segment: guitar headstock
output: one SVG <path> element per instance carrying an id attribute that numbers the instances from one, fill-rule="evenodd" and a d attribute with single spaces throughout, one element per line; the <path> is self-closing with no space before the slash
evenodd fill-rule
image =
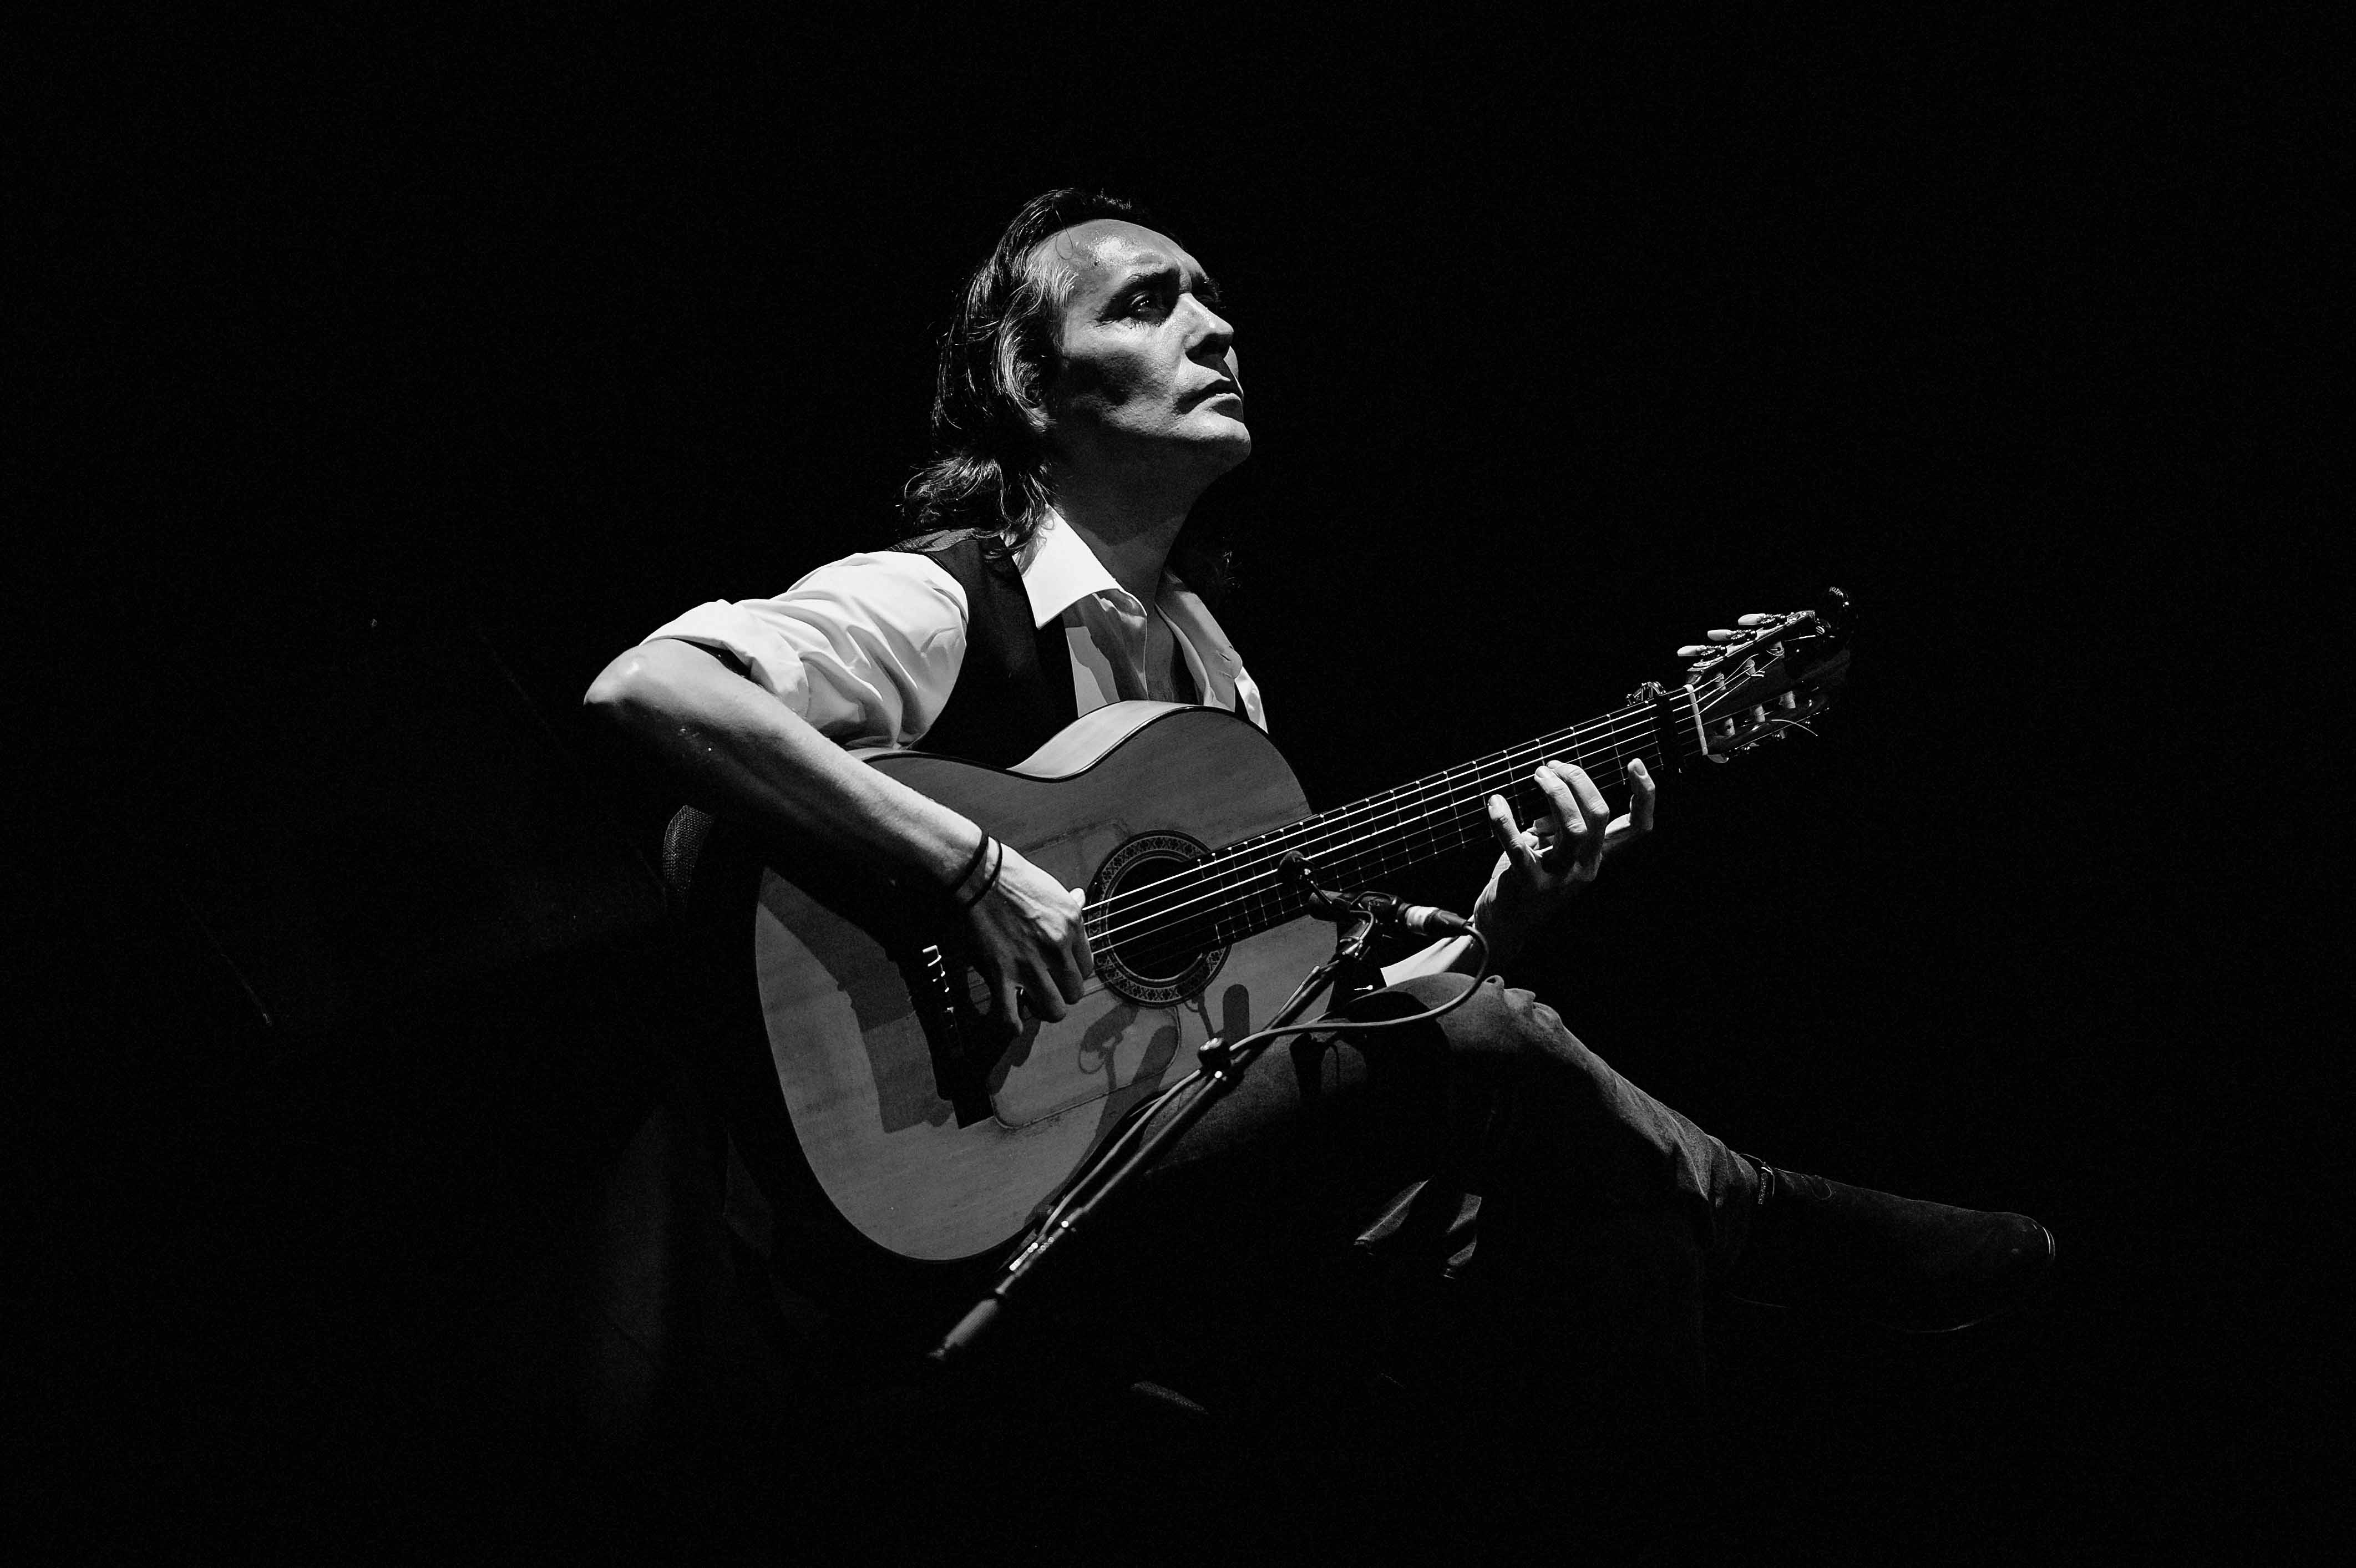
<path id="1" fill-rule="evenodd" d="M 1734 628 L 1710 631 L 1706 642 L 1680 647 L 1678 656 L 1688 660 L 1685 690 L 1675 695 L 1699 731 L 1699 744 L 1711 761 L 1721 762 L 1764 741 L 1800 729 L 1828 707 L 1848 671 L 1853 610 L 1847 594 L 1834 587 L 1818 608 L 1779 614 L 1752 613 L 1739 618 Z"/>

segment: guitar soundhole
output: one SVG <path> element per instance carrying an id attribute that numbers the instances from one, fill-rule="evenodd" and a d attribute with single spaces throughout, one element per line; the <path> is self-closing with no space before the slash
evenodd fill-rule
<path id="1" fill-rule="evenodd" d="M 1212 921 L 1216 902 L 1208 890 L 1153 896 L 1150 891 L 1207 852 L 1204 845 L 1181 832 L 1161 831 L 1132 837 L 1101 864 L 1087 891 L 1091 905 L 1117 897 L 1120 901 L 1108 910 L 1100 937 L 1091 933 L 1097 973 L 1110 990 L 1141 1005 L 1168 1006 L 1199 994 L 1217 974 L 1227 955 L 1227 946 L 1217 944 Z"/>

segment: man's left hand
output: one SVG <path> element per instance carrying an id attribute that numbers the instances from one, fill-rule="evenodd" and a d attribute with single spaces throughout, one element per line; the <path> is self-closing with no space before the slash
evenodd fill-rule
<path id="1" fill-rule="evenodd" d="M 1524 830 L 1501 795 L 1489 796 L 1487 813 L 1503 852 L 1475 909 L 1473 922 L 1490 944 L 1493 961 L 1503 961 L 1585 884 L 1595 880 L 1606 857 L 1653 828 L 1656 789 L 1641 760 L 1626 764 L 1633 790 L 1629 813 L 1612 818 L 1601 793 L 1583 768 L 1550 761 L 1535 771 L 1534 779 L 1547 799 L 1547 813 Z"/>

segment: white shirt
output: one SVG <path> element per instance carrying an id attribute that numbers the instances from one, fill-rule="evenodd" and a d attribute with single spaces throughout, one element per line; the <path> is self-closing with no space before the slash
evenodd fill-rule
<path id="1" fill-rule="evenodd" d="M 754 680 L 827 736 L 846 746 L 913 746 L 930 729 L 948 701 L 966 649 L 969 612 L 963 590 L 949 573 L 927 556 L 905 551 L 859 552 L 819 568 L 774 598 L 701 604 L 651 633 L 724 651 L 744 663 Z M 1060 618 L 1066 628 L 1078 713 L 1126 699 L 1177 699 L 1171 654 L 1183 658 L 1201 701 L 1243 714 L 1265 731 L 1262 696 L 1206 606 L 1175 574 L 1165 571 L 1151 612 L 1111 577 L 1081 536 L 1052 514 L 1015 558 L 1036 627 Z"/>

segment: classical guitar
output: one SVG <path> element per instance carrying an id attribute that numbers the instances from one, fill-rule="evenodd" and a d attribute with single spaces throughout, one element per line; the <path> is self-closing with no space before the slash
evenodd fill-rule
<path id="1" fill-rule="evenodd" d="M 909 1258 L 948 1261 L 978 1254 L 1014 1236 L 1132 1106 L 1191 1068 L 1196 1047 L 1215 1033 L 1235 1039 L 1271 1014 L 1332 944 L 1280 863 L 1298 850 L 1326 886 L 1364 887 L 1438 854 L 1487 839 L 1486 796 L 1503 793 L 1525 822 L 1542 807 L 1530 773 L 1548 758 L 1578 763 L 1616 803 L 1625 801 L 1626 763 L 1640 757 L 1655 774 L 1730 756 L 1807 724 L 1846 676 L 1845 599 L 1826 610 L 1754 617 L 1693 647 L 1682 684 L 1641 686 L 1614 711 L 1337 809 L 1312 815 L 1290 770 L 1262 731 L 1223 709 L 1124 701 L 1088 713 L 1012 770 L 1001 770 L 910 751 L 870 753 L 868 763 L 960 812 L 1070 887 L 1083 887 L 1095 973 L 1063 1022 L 1029 1021 L 1010 1046 L 981 1018 L 988 993 L 942 928 L 883 884 L 800 869 L 762 874 L 754 936 L 761 1007 L 781 1090 L 808 1163 L 840 1213 L 874 1243 Z"/>

